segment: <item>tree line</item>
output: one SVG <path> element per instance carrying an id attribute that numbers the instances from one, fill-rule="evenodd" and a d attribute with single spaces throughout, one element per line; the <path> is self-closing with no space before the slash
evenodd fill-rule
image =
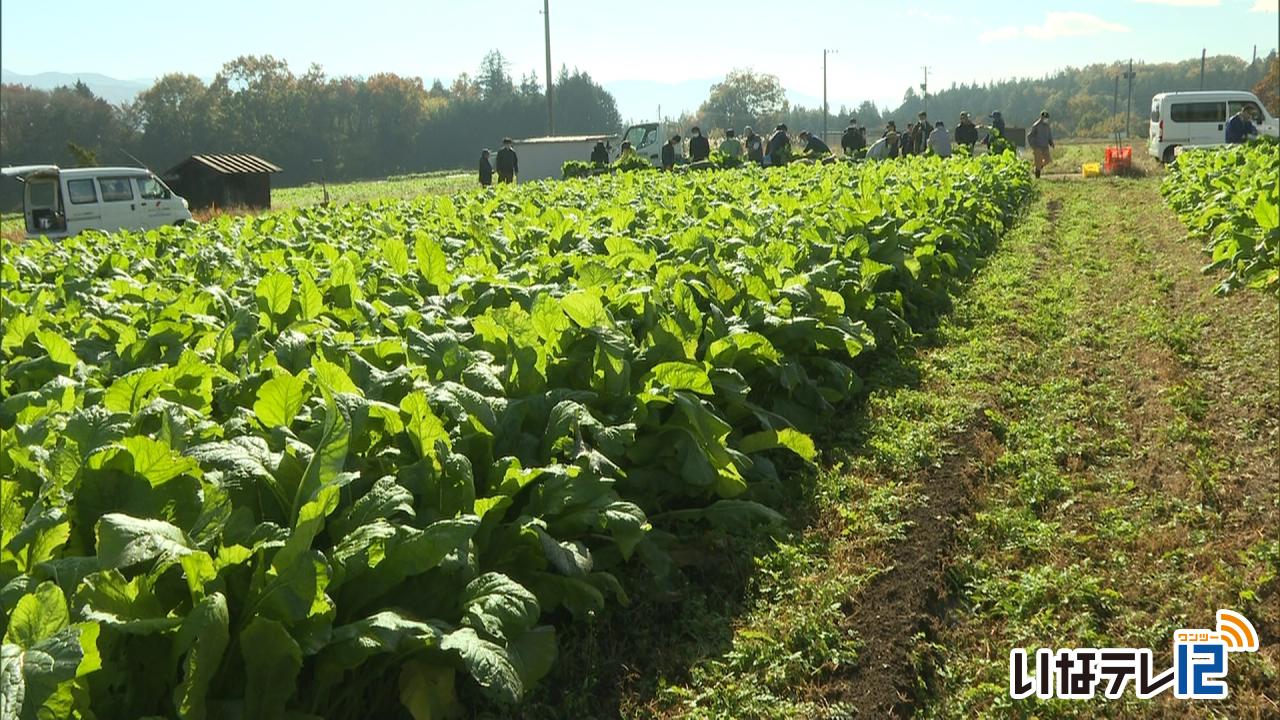
<path id="1" fill-rule="evenodd" d="M 129 104 L 113 105 L 98 97 L 83 83 L 47 91 L 15 84 L 0 87 L 0 156 L 5 164 L 53 163 L 65 166 L 132 163 L 131 155 L 161 173 L 193 153 L 245 153 L 258 155 L 284 168 L 276 182 L 287 185 L 316 180 L 321 168 L 312 160 L 321 159 L 330 180 L 357 179 L 471 166 L 483 147 L 497 147 L 504 136 L 528 137 L 547 133 L 545 88 L 533 73 L 514 79 L 500 51 L 486 54 L 475 77 L 464 73 L 448 85 L 385 73 L 366 77 L 329 77 L 315 64 L 299 76 L 284 61 L 268 56 L 243 56 L 225 64 L 210 83 L 190 74 L 166 74 Z M 552 87 L 557 133 L 615 132 L 621 122 L 614 98 L 585 72 L 562 68 Z M 12 207 L 13 187 L 5 187 L 5 208 Z"/>

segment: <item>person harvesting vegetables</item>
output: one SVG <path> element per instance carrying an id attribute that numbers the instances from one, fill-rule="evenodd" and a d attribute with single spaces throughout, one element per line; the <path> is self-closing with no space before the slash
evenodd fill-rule
<path id="1" fill-rule="evenodd" d="M 518 157 L 513 148 L 513 140 L 508 137 L 503 139 L 503 146 L 496 154 L 496 167 L 499 183 L 509 184 L 514 183 L 518 172 Z"/>
<path id="2" fill-rule="evenodd" d="M 866 148 L 866 143 L 865 130 L 858 125 L 856 117 L 850 119 L 849 124 L 842 135 L 841 140 L 841 146 L 846 156 L 854 156 L 857 152 Z"/>
<path id="3" fill-rule="evenodd" d="M 609 157 L 608 150 L 603 141 L 597 141 L 594 147 L 590 157 L 591 162 L 600 166 L 607 165 L 609 161 Z"/>
<path id="4" fill-rule="evenodd" d="M 725 139 L 719 144 L 718 151 L 723 155 L 733 158 L 740 158 L 742 154 L 742 143 L 735 136 L 735 131 L 732 127 L 725 130 Z"/>
<path id="5" fill-rule="evenodd" d="M 911 136 L 911 146 L 913 154 L 924 154 L 926 150 L 931 131 L 934 128 L 928 120 L 926 112 L 922 111 L 917 114 L 917 121 L 912 129 Z"/>
<path id="6" fill-rule="evenodd" d="M 1035 168 L 1034 173 L 1036 178 L 1040 178 L 1042 169 L 1051 161 L 1050 148 L 1055 147 L 1049 122 L 1049 115 L 1048 111 L 1042 111 L 1038 119 L 1031 127 L 1027 136 L 1027 140 L 1033 151 Z"/>
<path id="7" fill-rule="evenodd" d="M 954 138 L 957 145 L 962 145 L 967 147 L 971 153 L 978 139 L 978 132 L 967 111 L 960 112 L 959 121 L 954 130 Z"/>
<path id="8" fill-rule="evenodd" d="M 1235 115 L 1230 118 L 1225 127 L 1225 143 L 1230 144 L 1238 144 L 1246 142 L 1252 136 L 1258 136 L 1258 131 L 1252 120 L 1252 114 L 1249 107 L 1242 105 Z"/>
<path id="9" fill-rule="evenodd" d="M 710 154 L 710 145 L 708 139 L 702 135 L 700 128 L 696 126 L 691 129 L 691 137 L 689 143 L 689 148 L 690 160 L 693 162 L 699 162 L 707 160 Z"/>
<path id="10" fill-rule="evenodd" d="M 786 124 L 778 124 L 769 139 L 766 148 L 766 153 L 772 166 L 784 165 L 788 161 L 791 150 L 791 142 Z"/>
<path id="11" fill-rule="evenodd" d="M 745 136 L 744 141 L 747 157 L 749 161 L 758 165 L 762 165 L 764 154 L 763 150 L 764 144 L 763 138 L 755 133 L 751 126 L 746 126 L 744 132 Z"/>
<path id="12" fill-rule="evenodd" d="M 832 154 L 829 146 L 822 140 L 816 137 L 810 131 L 803 131 L 799 134 L 799 138 L 804 144 L 804 148 L 803 152 L 807 155 L 818 156 L 820 157 Z"/>
<path id="13" fill-rule="evenodd" d="M 939 157 L 946 158 L 950 157 L 952 153 L 951 139 L 943 121 L 938 121 L 930 135 L 928 141 L 928 149 Z"/>
<path id="14" fill-rule="evenodd" d="M 662 146 L 661 153 L 661 162 L 663 170 L 673 171 L 678 153 L 677 150 L 681 144 L 681 138 L 678 134 L 673 136 Z"/>

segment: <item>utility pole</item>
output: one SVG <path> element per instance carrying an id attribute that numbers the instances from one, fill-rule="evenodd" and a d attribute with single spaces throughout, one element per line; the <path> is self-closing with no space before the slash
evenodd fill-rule
<path id="1" fill-rule="evenodd" d="M 1203 91 L 1204 89 L 1204 78 L 1206 59 L 1207 48 L 1203 48 L 1200 69 L 1200 78 L 1199 89 Z"/>
<path id="2" fill-rule="evenodd" d="M 553 136 L 555 132 L 554 119 L 554 112 L 552 90 L 553 83 L 550 42 L 549 4 L 549 0 L 544 0 L 544 8 L 543 12 L 544 18 L 545 48 L 546 76 L 547 87 L 546 91 L 548 119 L 548 134 Z"/>
<path id="3" fill-rule="evenodd" d="M 927 66 L 922 66 L 924 73 L 924 81 L 921 87 L 923 95 L 924 105 L 924 110 L 927 115 L 928 105 L 928 73 L 930 68 Z"/>
<path id="4" fill-rule="evenodd" d="M 822 128 L 823 132 L 822 137 L 823 142 L 827 142 L 828 120 L 829 110 L 827 88 L 827 59 L 828 53 L 834 54 L 838 51 L 823 48 L 823 113 Z"/>
<path id="5" fill-rule="evenodd" d="M 1132 98 L 1132 93 L 1133 81 L 1135 74 L 1132 69 L 1133 63 L 1132 58 L 1129 62 L 1129 70 L 1123 75 L 1127 81 L 1128 93 L 1126 108 L 1126 113 L 1125 136 L 1126 140 L 1131 137 L 1130 128 L 1130 118 Z"/>
<path id="6" fill-rule="evenodd" d="M 1120 75 L 1115 76 L 1115 85 L 1113 99 L 1113 123 L 1118 115 L 1118 98 Z M 1120 134 L 1118 124 L 1116 124 L 1114 134 L 1115 144 L 1117 148 L 1120 146 Z"/>
<path id="7" fill-rule="evenodd" d="M 1257 48 L 1256 43 L 1253 47 L 1252 59 L 1251 61 L 1250 68 L 1257 64 Z"/>

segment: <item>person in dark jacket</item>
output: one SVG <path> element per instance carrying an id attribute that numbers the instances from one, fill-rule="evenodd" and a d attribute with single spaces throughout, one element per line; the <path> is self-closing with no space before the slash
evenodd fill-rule
<path id="1" fill-rule="evenodd" d="M 744 145 L 746 150 L 747 160 L 758 165 L 763 165 L 764 150 L 764 142 L 762 137 L 754 132 L 755 131 L 748 125 L 744 131 Z"/>
<path id="2" fill-rule="evenodd" d="M 603 166 L 609 164 L 609 153 L 603 141 L 599 141 L 595 144 L 589 160 L 594 164 Z"/>
<path id="3" fill-rule="evenodd" d="M 800 132 L 799 138 L 804 144 L 804 154 L 823 157 L 832 154 L 829 146 L 822 140 L 807 131 Z"/>
<path id="4" fill-rule="evenodd" d="M 708 159 L 711 151 L 709 141 L 706 137 L 702 135 L 700 128 L 695 126 L 691 130 L 691 136 L 689 142 L 689 153 L 691 162 L 700 162 Z"/>
<path id="5" fill-rule="evenodd" d="M 915 123 L 909 121 L 905 130 L 899 134 L 897 146 L 897 157 L 907 157 L 914 154 L 913 140 L 915 135 Z"/>
<path id="6" fill-rule="evenodd" d="M 1246 142 L 1252 136 L 1258 136 L 1257 128 L 1252 121 L 1252 113 L 1249 106 L 1242 105 L 1237 112 L 1228 121 L 1225 128 L 1225 142 L 1229 144 L 1238 144 Z"/>
<path id="7" fill-rule="evenodd" d="M 518 157 L 513 148 L 513 141 L 509 137 L 503 139 L 503 147 L 496 153 L 496 169 L 499 183 L 509 184 L 514 183 L 518 172 Z"/>
<path id="8" fill-rule="evenodd" d="M 894 121 L 889 121 L 881 138 L 886 141 L 887 152 L 886 153 L 888 158 L 895 158 L 899 156 L 899 148 L 901 136 L 896 129 L 896 125 Z"/>
<path id="9" fill-rule="evenodd" d="M 978 139 L 978 134 L 976 126 L 973 123 L 968 112 L 961 112 L 959 121 L 954 130 L 954 139 L 956 144 L 966 146 L 971 153 Z"/>
<path id="10" fill-rule="evenodd" d="M 678 135 L 674 135 L 661 147 L 661 162 L 663 170 L 673 171 L 678 153 L 677 150 L 681 144 L 681 137 Z"/>
<path id="11" fill-rule="evenodd" d="M 791 150 L 791 143 L 786 124 L 778 124 L 768 141 L 765 153 L 769 158 L 770 164 L 774 166 L 787 164 Z"/>
<path id="12" fill-rule="evenodd" d="M 933 127 L 928 120 L 926 112 L 922 111 L 918 113 L 917 120 L 912 129 L 911 136 L 911 145 L 913 154 L 921 155 L 925 153 L 927 146 L 929 137 Z"/>
<path id="13" fill-rule="evenodd" d="M 841 141 L 842 148 L 846 156 L 854 156 L 860 151 L 866 148 L 865 130 L 858 126 L 856 117 L 850 119 L 849 125 L 842 134 Z"/>
<path id="14" fill-rule="evenodd" d="M 479 173 L 479 182 L 481 186 L 491 186 L 493 181 L 493 176 L 494 172 L 490 160 L 490 151 L 483 148 L 478 167 Z"/>

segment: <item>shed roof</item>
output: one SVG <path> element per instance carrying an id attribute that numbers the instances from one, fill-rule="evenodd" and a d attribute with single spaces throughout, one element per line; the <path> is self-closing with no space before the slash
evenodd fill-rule
<path id="1" fill-rule="evenodd" d="M 282 172 L 281 168 L 254 155 L 242 154 L 197 154 L 191 156 L 169 170 L 167 174 L 173 174 L 184 165 L 190 162 L 196 162 L 206 166 L 222 174 L 238 174 L 269 173 Z"/>
<path id="2" fill-rule="evenodd" d="M 579 142 L 609 140 L 615 136 L 610 135 L 600 134 L 598 135 L 560 136 L 548 136 L 519 139 L 514 140 L 514 144 L 574 143 Z"/>

